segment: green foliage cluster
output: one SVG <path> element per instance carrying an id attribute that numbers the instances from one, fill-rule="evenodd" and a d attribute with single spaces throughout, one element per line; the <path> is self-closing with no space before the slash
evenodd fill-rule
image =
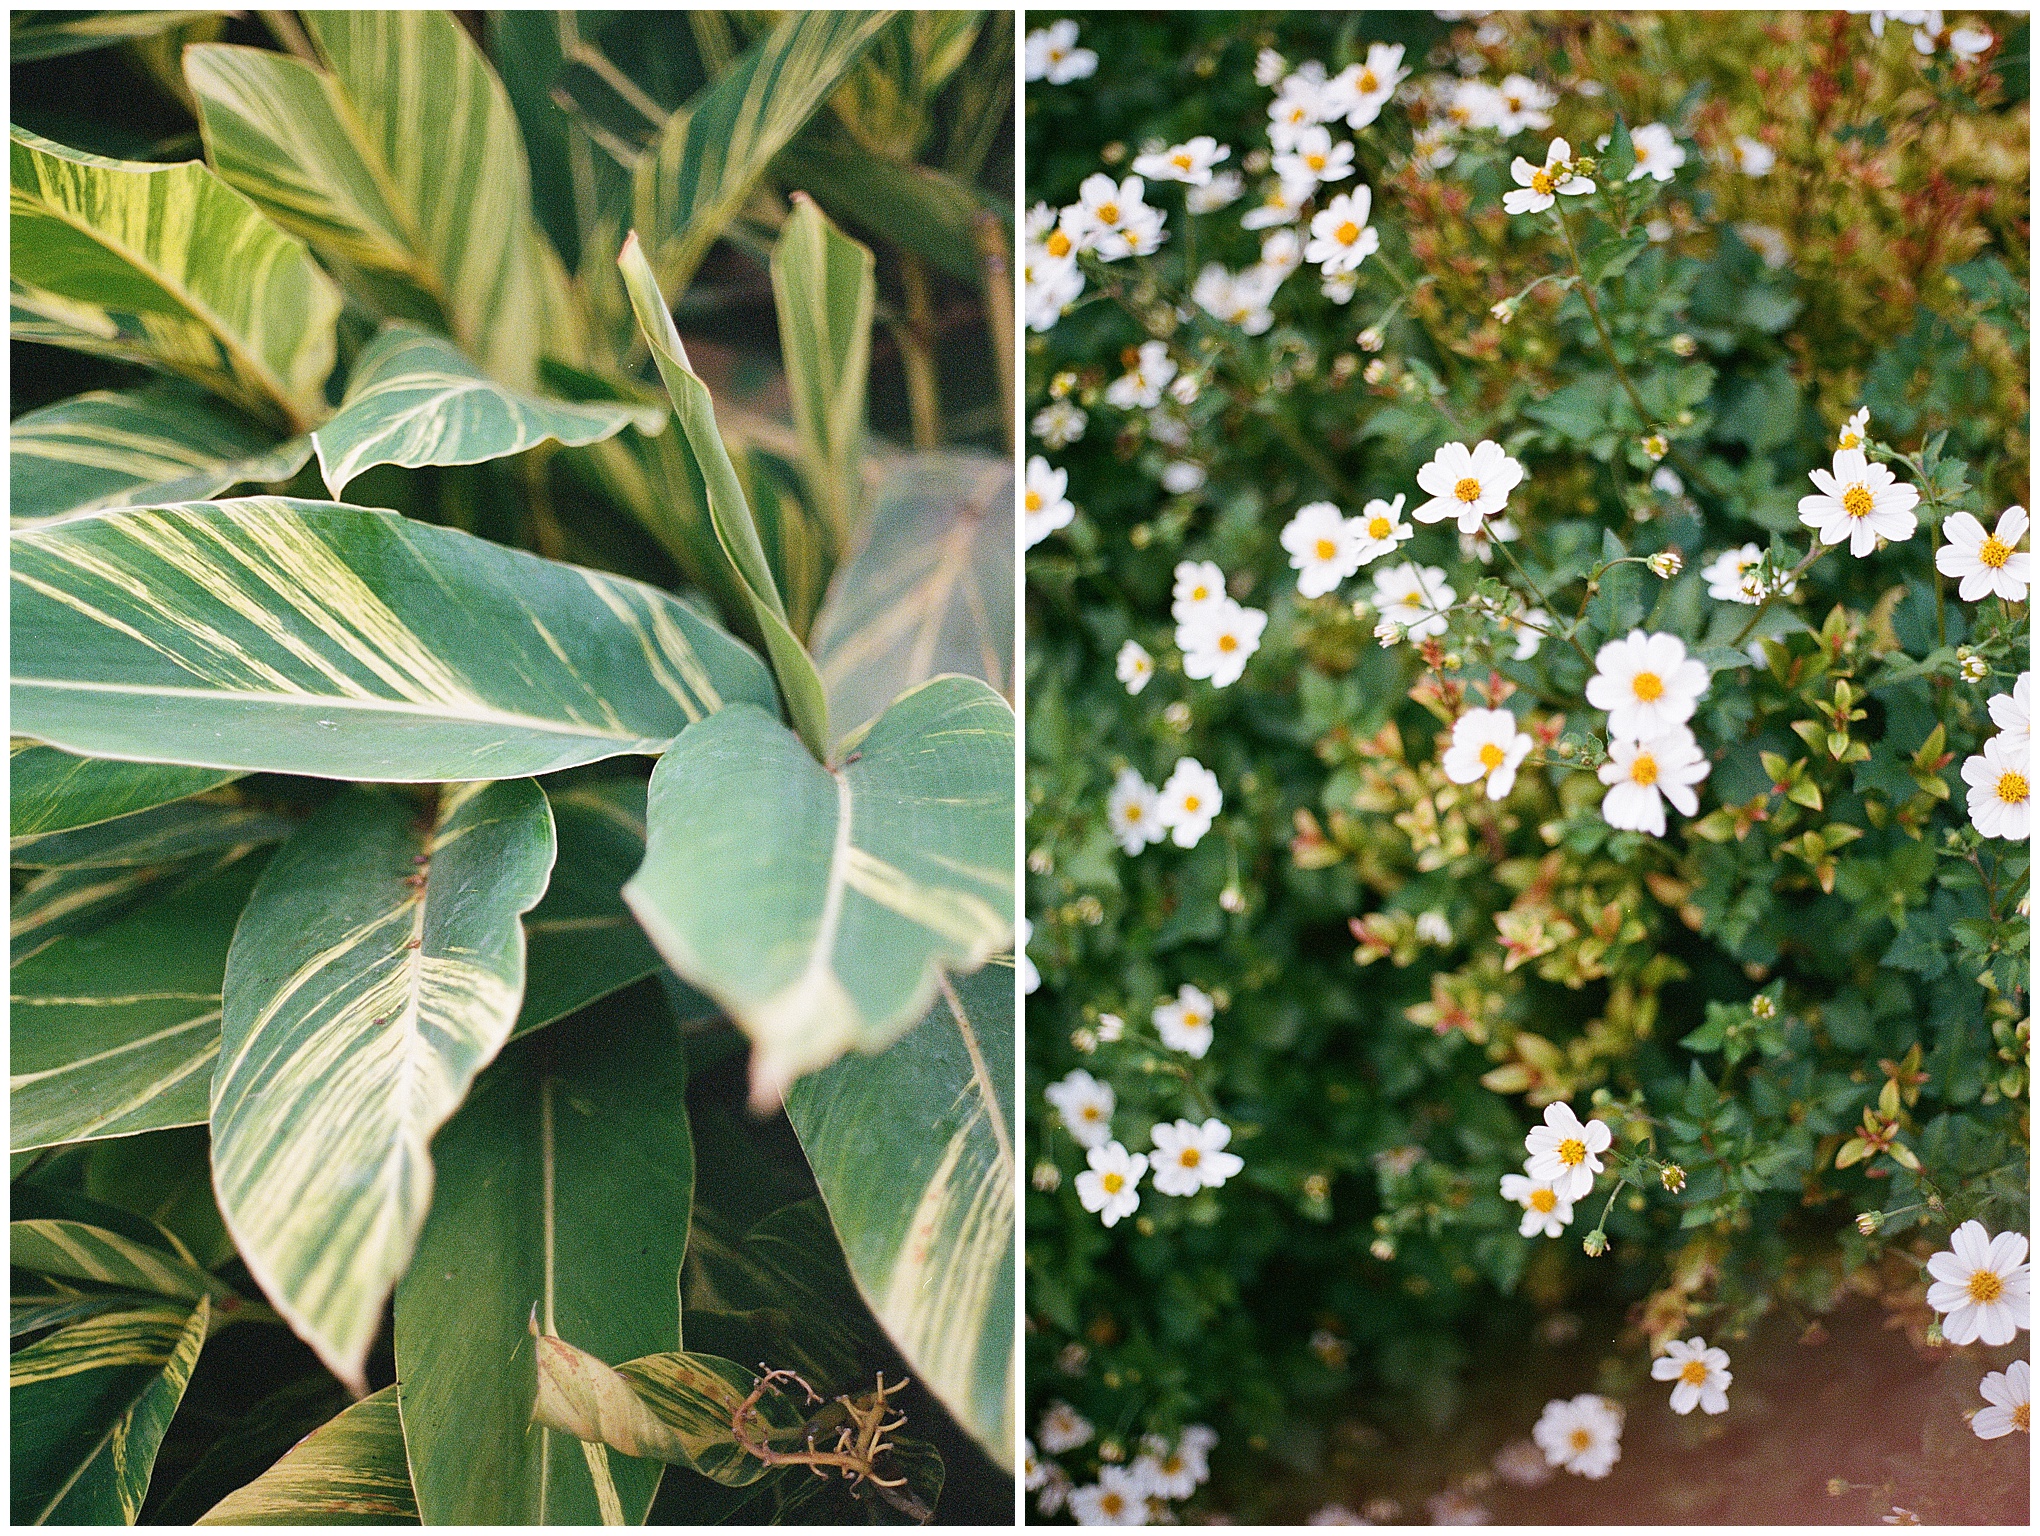
<path id="1" fill-rule="evenodd" d="M 1610 1348 L 1576 1346 L 1553 1391 L 1650 1392 L 1649 1355 L 1696 1332 L 1731 1349 L 1767 1319 L 1806 1329 L 1850 1297 L 1874 1296 L 1917 1342 L 1930 1338 L 1922 1261 L 1965 1219 L 2026 1230 L 2029 1156 L 2027 842 L 1980 837 L 1965 809 L 1961 765 L 1996 729 L 1985 708 L 2029 667 L 2028 606 L 1963 600 L 1934 566 L 1944 521 L 2028 501 L 2025 24 L 2009 17 L 1987 62 L 1928 57 L 1844 14 L 1492 15 L 1478 24 L 1363 13 L 1320 17 L 1083 17 L 1095 78 L 1028 90 L 1029 203 L 1074 204 L 1082 178 L 1203 133 L 1230 147 L 1246 200 L 1187 214 L 1180 187 L 1148 181 L 1168 234 L 1156 255 L 1081 263 L 1084 295 L 1027 345 L 1028 410 L 1081 409 L 1081 439 L 1029 446 L 1067 474 L 1076 519 L 1028 553 L 1028 909 L 1041 988 L 1027 1001 L 1029 1429 L 1060 1399 L 1098 1429 L 1061 1463 L 1077 1483 L 1191 1421 L 1215 1425 L 1222 1505 L 1295 1519 L 1264 1481 L 1269 1462 L 1321 1470 L 1341 1416 L 1443 1428 L 1535 1338 L 1586 1313 L 1620 1320 Z M 1404 44 L 1416 79 L 1352 140 L 1363 185 L 1381 244 L 1342 303 L 1304 265 L 1281 285 L 1264 335 L 1223 324 L 1188 298 L 1203 263 L 1248 268 L 1261 240 L 1238 221 L 1269 182 L 1259 48 L 1336 73 L 1382 41 Z M 1657 839 L 1602 818 L 1603 719 L 1582 697 L 1597 646 L 1637 628 L 1679 636 L 1712 676 L 1691 726 L 1711 764 L 1699 811 Z M 1521 540 L 1475 559 L 1441 523 L 1323 598 L 1301 598 L 1278 533 L 1304 503 L 1408 496 L 1440 443 L 1497 440 L 1528 472 L 1507 503 Z M 1072 1187 L 1086 1160 L 1042 1092 L 1077 1067 L 1114 1087 L 1113 1136 L 1141 1152 L 1155 1122 L 1220 1115 L 1245 1170 L 1187 1199 L 1142 1187 L 1138 1213 L 1107 1230 Z M 1919 533 L 1861 559 L 1810 542 L 1796 507 L 1856 407 L 1869 407 L 1872 454 L 1921 491 Z M 1520 1208 L 1497 1193 L 1544 1106 L 1562 1101 L 1615 1130 L 1613 1163 L 1563 1239 L 1519 1236 Z M 1173 569 L 1209 559 L 1268 626 L 1238 683 L 1187 680 L 1169 622 Z M 1194 849 L 1120 850 L 1105 809 L 1122 768 L 1157 782 L 1185 755 L 1216 772 L 1225 807 Z M 1451 133 L 1449 164 L 1420 164 L 1457 64 L 1491 82 L 1516 71 L 1558 91 L 1548 131 Z M 1437 762 L 1459 713 L 1513 706 L 1537 745 L 1505 800 L 1447 780 Z M 1377 645 L 1369 577 L 1404 558 L 1443 566 L 1460 600 L 1436 637 Z M 1564 134 L 1600 191 L 1510 218 L 1511 162 Z M 1193 399 L 1122 411 L 1103 392 L 1154 339 L 1198 386 Z M 1745 542 L 1797 587 L 1755 606 L 1710 598 L 1702 567 Z M 1187 982 L 1215 1001 L 1215 1042 L 1200 1060 L 1165 1048 L 1148 1019 Z M 1687 153 L 1675 180 L 1632 179 L 1634 126 L 1668 123 Z M 1723 164 L 1735 135 L 1761 136 L 1777 163 L 1761 178 Z M 1491 613 L 1555 615 L 1532 657 Z M 1158 663 L 1136 695 L 1114 673 L 1129 639 Z M 1205 472 L 1194 490 L 1162 489 L 1164 466 L 1187 459 Z"/>
<path id="2" fill-rule="evenodd" d="M 15 1523 L 838 1523 L 1004 1515 L 1013 1432 L 1011 471 L 998 359 L 1009 358 L 1010 30 L 983 13 L 16 12 L 12 224 L 12 1512 Z"/>

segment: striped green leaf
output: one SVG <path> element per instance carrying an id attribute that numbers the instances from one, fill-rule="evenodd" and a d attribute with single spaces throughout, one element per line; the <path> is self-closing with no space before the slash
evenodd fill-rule
<path id="1" fill-rule="evenodd" d="M 30 1219 L 10 1222 L 10 1263 L 18 1269 L 66 1280 L 82 1280 L 186 1303 L 234 1301 L 234 1290 L 186 1259 L 120 1233 L 83 1222 L 48 1219 Z"/>
<path id="2" fill-rule="evenodd" d="M 11 973 L 10 1134 L 13 1151 L 206 1122 L 210 1076 L 219 1051 L 223 976 L 235 926 L 260 869 L 260 858 L 238 858 L 225 869 L 92 932 L 59 936 L 15 964 Z"/>
<path id="3" fill-rule="evenodd" d="M 775 178 L 806 190 L 835 218 L 926 260 L 933 267 L 978 289 L 988 280 L 977 228 L 980 219 L 999 218 L 1005 210 L 988 202 L 963 180 L 931 167 L 886 158 L 858 148 L 801 140 L 789 146 L 774 165 Z"/>
<path id="4" fill-rule="evenodd" d="M 10 1297 L 10 1338 L 18 1340 L 113 1311 L 124 1311 L 155 1305 L 156 1298 L 143 1292 L 97 1292 L 89 1294 L 54 1290 L 47 1294 L 16 1294 Z"/>
<path id="5" fill-rule="evenodd" d="M 17 839 L 89 826 L 215 788 L 239 776 L 231 771 L 80 757 L 23 737 L 10 739 L 10 837 Z"/>
<path id="6" fill-rule="evenodd" d="M 677 600 L 641 583 L 561 564 L 389 513 L 328 503 L 253 498 L 113 512 L 89 520 L 11 535 L 14 727 L 26 735 L 95 756 L 370 780 L 466 780 L 546 772 L 612 755 L 661 752 L 684 727 L 735 699 L 771 705 L 771 681 L 751 651 Z"/>
<path id="7" fill-rule="evenodd" d="M 810 504 L 822 511 L 840 548 L 850 547 L 860 529 L 866 398 L 875 284 L 872 252 L 836 229 L 807 195 L 795 193 L 792 212 L 774 247 L 770 267 L 788 390 L 801 446 L 801 470 Z"/>
<path id="8" fill-rule="evenodd" d="M 568 403 L 510 390 L 491 381 L 448 341 L 405 325 L 391 325 L 360 354 L 340 409 L 312 435 L 326 485 L 337 497 L 358 474 L 383 463 L 404 466 L 471 464 L 516 454 L 548 440 L 581 447 L 611 437 L 630 424 L 649 434 L 661 430 L 668 414 L 661 408 Z"/>
<path id="9" fill-rule="evenodd" d="M 243 855 L 237 849 L 221 856 L 206 855 L 167 864 L 112 868 L 61 868 L 41 872 L 16 891 L 10 915 L 11 965 L 16 971 L 61 939 L 83 936 L 100 930 L 140 905 L 224 869 Z"/>
<path id="10" fill-rule="evenodd" d="M 792 734 L 756 709 L 732 708 L 683 737 L 653 771 L 646 862 L 625 890 L 625 898 L 675 972 L 723 1005 L 751 1038 L 753 1102 L 770 1106 L 796 1078 L 853 1048 L 877 1051 L 922 1017 L 935 996 L 939 969 L 970 970 L 1010 942 L 1013 920 L 1013 714 L 992 689 L 973 679 L 943 676 L 901 697 L 846 748 L 841 768 L 827 769 L 806 755 Z"/>
<path id="11" fill-rule="evenodd" d="M 222 45 L 198 45 L 185 51 L 185 76 L 199 102 L 200 122 L 211 164 L 277 221 L 356 277 L 383 314 L 443 326 L 493 377 L 516 388 L 532 387 L 542 346 L 570 359 L 580 351 L 576 340 L 541 327 L 553 298 L 530 206 L 529 176 L 521 133 L 504 89 L 471 39 L 449 13 L 428 11 L 306 11 L 303 23 L 328 67 L 322 70 L 276 52 Z"/>
<path id="12" fill-rule="evenodd" d="M 646 784 L 634 777 L 549 791 L 559 851 L 544 899 L 524 920 L 527 940 L 526 989 L 515 1032 L 518 1036 L 550 1023 L 659 970 L 662 962 L 622 900 L 621 889 L 644 859 Z"/>
<path id="13" fill-rule="evenodd" d="M 817 760 L 826 760 L 828 745 L 826 700 L 812 661 L 788 623 L 786 610 L 769 566 L 743 488 L 716 425 L 713 405 L 706 385 L 693 372 L 677 330 L 633 233 L 626 241 L 618 260 L 641 332 L 645 336 L 676 411 L 677 424 L 689 458 L 689 479 L 698 485 L 718 542 L 746 597 L 760 631 L 797 734 Z"/>
<path id="14" fill-rule="evenodd" d="M 15 418 L 10 427 L 10 520 L 14 527 L 33 526 L 110 507 L 204 499 L 243 484 L 275 484 L 291 480 L 310 458 L 312 444 L 302 436 L 278 443 L 275 434 L 219 407 L 180 381 L 164 381 L 134 391 L 94 391 Z"/>
<path id="15" fill-rule="evenodd" d="M 554 854 L 551 817 L 541 789 L 527 780 L 445 786 L 422 800 L 388 789 L 356 787 L 328 802 L 276 853 L 248 901 L 227 959 L 221 1055 L 212 1084 L 212 1160 L 220 1208 L 245 1264 L 277 1309 L 345 1383 L 361 1391 L 364 1362 L 389 1294 L 408 1263 L 430 1204 L 433 1174 L 427 1144 L 510 1033 L 523 987 L 524 936 L 519 919 L 541 896 Z"/>
<path id="16" fill-rule="evenodd" d="M 74 151 L 15 127 L 11 132 L 12 176 L 11 272 L 16 336 L 162 367 L 297 433 L 325 414 L 321 390 L 335 358 L 334 324 L 342 301 L 301 242 L 271 225 L 254 204 L 199 163 L 162 164 L 118 161 Z"/>
<path id="17" fill-rule="evenodd" d="M 1012 682 L 1014 540 L 1012 513 L 1013 472 L 1008 462 L 984 454 L 921 454 L 898 461 L 876 496 L 869 536 L 854 558 L 838 572 L 811 638 L 833 721 L 843 728 L 871 719 L 898 693 L 943 672 L 977 676 L 1004 694 Z"/>
<path id="18" fill-rule="evenodd" d="M 565 1332 L 609 1359 L 655 1353 L 679 1343 L 681 1323 L 676 1282 L 690 1225 L 693 1177 L 684 1056 L 672 1019 L 651 990 L 639 988 L 540 1036 L 515 1043 L 479 1078 L 463 1107 L 432 1144 L 438 1183 L 415 1261 L 396 1293 L 395 1345 L 406 1443 L 422 1516 L 435 1524 L 643 1524 L 659 1480 L 659 1468 L 529 1423 L 538 1383 L 529 1324 L 534 1308 L 544 1333 Z"/>
<path id="19" fill-rule="evenodd" d="M 117 1525 L 137 1522 L 157 1453 L 187 1384 L 206 1336 L 210 1309 L 202 1298 L 195 1307 L 167 1304 L 99 1315 L 71 1325 L 14 1353 L 10 1363 L 10 1492 L 14 1524 Z"/>
<path id="20" fill-rule="evenodd" d="M 197 1521 L 199 1525 L 379 1525 L 420 1523 L 407 1465 L 396 1388 L 393 1384 L 357 1402 L 302 1440 L 263 1475 L 225 1498 Z"/>
<path id="21" fill-rule="evenodd" d="M 652 246 L 651 259 L 662 292 L 677 299 L 706 253 L 746 201 L 772 161 L 823 104 L 894 12 L 793 11 L 666 125 L 651 150 L 640 159 L 634 173 L 632 220 Z"/>
<path id="22" fill-rule="evenodd" d="M 10 63 L 17 65 L 59 57 L 152 36 L 218 14 L 210 11 L 105 11 L 13 13 L 10 19 Z"/>
<path id="23" fill-rule="evenodd" d="M 161 863 L 234 848 L 246 848 L 281 840 L 295 825 L 290 818 L 250 807 L 199 799 L 184 799 L 86 827 L 12 840 L 11 861 L 18 868 L 90 867 L 109 868 Z"/>
<path id="24" fill-rule="evenodd" d="M 861 1294 L 927 1388 L 1002 1466 L 1011 1466 L 1014 1429 L 1014 1213 L 1017 1187 L 1011 1067 L 1014 1044 L 1015 974 L 1009 965 L 991 964 L 948 984 L 924 1022 L 878 1055 L 851 1054 L 791 1085 L 786 1103 Z"/>

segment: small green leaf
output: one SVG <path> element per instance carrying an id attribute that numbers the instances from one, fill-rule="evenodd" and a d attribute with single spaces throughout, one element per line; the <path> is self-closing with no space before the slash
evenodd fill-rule
<path id="1" fill-rule="evenodd" d="M 59 832 L 104 822 L 218 787 L 240 776 L 234 771 L 80 757 L 18 736 L 10 741 L 10 836 L 15 839 Z"/>
<path id="2" fill-rule="evenodd" d="M 301 1441 L 263 1475 L 228 1496 L 197 1521 L 198 1525 L 372 1525 L 420 1523 L 407 1464 L 396 1386 L 391 1385 L 352 1405 Z"/>

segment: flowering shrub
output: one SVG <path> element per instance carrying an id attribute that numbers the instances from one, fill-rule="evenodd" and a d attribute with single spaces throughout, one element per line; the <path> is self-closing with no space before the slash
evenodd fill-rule
<path id="1" fill-rule="evenodd" d="M 1555 1401 L 1495 1468 L 1511 1484 L 1616 1467 L 1625 1422 L 1667 1411 L 1736 1423 L 1733 1352 L 1872 1296 L 1922 1349 L 1966 1351 L 1979 1438 L 2023 1427 L 2025 1369 L 2003 1351 L 2026 1321 L 2029 787 L 2024 40 L 1934 14 L 1371 16 L 1271 19 L 1098 17 L 1030 46 L 1028 231 L 1030 916 L 1029 1469 L 1040 1511 L 1135 1524 L 1181 1496 L 1156 1471 L 1169 1456 L 1216 1459 L 1222 1507 L 1296 1519 L 1261 1470 L 1325 1466 L 1328 1422 L 1445 1425 L 1466 1375 L 1604 1315 L 1611 1325 L 1551 1368 Z M 1854 1483 L 1932 1514 L 2024 1478 L 2008 1455 L 1958 1489 Z"/>

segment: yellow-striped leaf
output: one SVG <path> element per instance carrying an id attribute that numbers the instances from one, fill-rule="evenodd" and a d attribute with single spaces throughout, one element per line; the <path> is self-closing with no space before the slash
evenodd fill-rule
<path id="1" fill-rule="evenodd" d="M 652 246 L 651 259 L 662 292 L 677 299 L 702 259 L 749 196 L 775 157 L 821 106 L 894 12 L 793 11 L 668 123 L 634 172 L 632 220 Z"/>
<path id="2" fill-rule="evenodd" d="M 279 484 L 293 478 L 311 456 L 311 442 L 302 436 L 278 443 L 274 434 L 226 411 L 181 381 L 165 381 L 133 391 L 94 391 L 15 418 L 10 427 L 10 521 L 14 527 L 33 526 L 110 507 L 204 499 L 242 484 Z"/>
<path id="3" fill-rule="evenodd" d="M 23 737 L 10 738 L 10 836 L 17 839 L 92 825 L 206 791 L 239 777 L 230 771 L 80 757 Z"/>
<path id="4" fill-rule="evenodd" d="M 769 566 L 741 484 L 715 422 L 713 405 L 706 384 L 693 372 L 677 330 L 633 233 L 626 241 L 618 260 L 641 332 L 645 336 L 676 411 L 678 428 L 690 460 L 690 479 L 698 485 L 720 547 L 745 594 L 762 636 L 796 733 L 817 760 L 825 762 L 829 745 L 825 696 L 813 662 L 788 623 L 787 612 Z"/>
<path id="5" fill-rule="evenodd" d="M 10 1222 L 10 1262 L 15 1268 L 67 1280 L 83 1280 L 188 1303 L 236 1299 L 232 1289 L 185 1258 L 89 1223 L 52 1219 L 29 1219 Z"/>
<path id="6" fill-rule="evenodd" d="M 325 414 L 321 391 L 335 357 L 334 325 L 342 301 L 301 242 L 273 226 L 252 202 L 197 162 L 162 164 L 118 161 L 74 151 L 17 128 L 12 129 L 11 273 L 18 337 L 145 363 L 174 372 L 296 433 Z"/>
<path id="7" fill-rule="evenodd" d="M 199 100 L 201 127 L 213 166 L 274 218 L 359 279 L 383 314 L 442 326 L 499 381 L 522 389 L 533 386 L 541 347 L 573 360 L 581 349 L 577 338 L 541 329 L 553 301 L 530 206 L 529 176 L 521 134 L 506 94 L 478 48 L 449 13 L 430 11 L 306 11 L 302 20 L 328 67 L 320 70 L 277 52 L 223 45 L 196 45 L 185 52 L 186 79 Z"/>
<path id="8" fill-rule="evenodd" d="M 396 1388 L 393 1384 L 355 1403 L 301 1441 L 263 1475 L 223 1499 L 195 1523 L 203 1525 L 379 1525 L 420 1523 L 406 1459 Z"/>
<path id="9" fill-rule="evenodd" d="M 188 798 L 87 827 L 12 840 L 11 863 L 18 868 L 92 867 L 109 868 L 160 863 L 233 848 L 246 848 L 281 840 L 295 825 L 291 818 L 255 808 L 210 800 Z"/>
<path id="10" fill-rule="evenodd" d="M 1013 713 L 997 693 L 974 679 L 943 676 L 903 696 L 845 746 L 841 767 L 831 770 L 808 757 L 792 734 L 755 708 L 732 708 L 684 736 L 656 767 L 651 783 L 647 856 L 624 896 L 674 971 L 724 1006 L 751 1038 L 753 1101 L 771 1105 L 793 1080 L 853 1048 L 878 1051 L 923 1016 L 935 996 L 940 968 L 968 971 L 1010 942 L 1013 919 Z"/>
<path id="11" fill-rule="evenodd" d="M 344 1382 L 361 1391 L 364 1361 L 391 1290 L 409 1261 L 432 1196 L 431 1138 L 511 1032 L 523 985 L 524 937 L 519 919 L 541 896 L 554 854 L 551 814 L 537 784 L 525 780 L 448 786 L 422 798 L 364 786 L 346 791 L 313 816 L 273 857 L 242 915 L 227 962 L 221 1056 L 212 1084 L 212 1160 L 220 1209 L 245 1263 L 276 1308 Z"/>
<path id="12" fill-rule="evenodd" d="M 791 1085 L 786 1102 L 861 1295 L 924 1383 L 1001 1466 L 1011 1466 L 1015 1412 L 1013 1339 L 1015 1164 L 1011 1062 L 1014 1043 L 1015 973 L 1009 965 L 991 964 L 949 984 L 924 1021 L 878 1055 L 851 1054 Z"/>
<path id="13" fill-rule="evenodd" d="M 14 1353 L 10 1363 L 10 1489 L 12 1518 L 16 1524 L 115 1525 L 136 1523 L 159 1447 L 180 1402 L 206 1336 L 211 1309 L 202 1298 L 195 1307 L 169 1304 L 104 1314 L 75 1323 Z"/>
<path id="14" fill-rule="evenodd" d="M 771 681 L 752 652 L 676 599 L 641 583 L 565 565 L 390 513 L 326 503 L 254 498 L 112 512 L 97 518 L 12 535 L 13 725 L 26 735 L 95 756 L 369 780 L 466 780 L 540 773 L 624 753 L 658 753 L 686 726 L 735 699 L 771 705 Z"/>
<path id="15" fill-rule="evenodd" d="M 870 334 L 875 294 L 874 263 L 870 250 L 838 231 L 807 195 L 795 193 L 793 211 L 775 244 L 770 265 L 788 390 L 801 443 L 801 470 L 809 502 L 824 514 L 839 549 L 850 547 L 861 528 L 861 497 Z"/>
<path id="16" fill-rule="evenodd" d="M 209 11 L 144 10 L 112 11 L 54 12 L 14 12 L 10 18 L 10 62 L 16 66 L 145 38 L 217 15 Z"/>
<path id="17" fill-rule="evenodd" d="M 459 350 L 443 339 L 399 323 L 389 327 L 360 354 L 340 409 L 312 435 L 325 483 L 336 497 L 359 474 L 382 463 L 404 466 L 471 464 L 519 453 L 548 440 L 581 447 L 611 437 L 630 424 L 649 434 L 662 429 L 668 413 L 660 407 L 568 403 L 510 390 L 489 380 Z"/>
<path id="18" fill-rule="evenodd" d="M 112 923 L 142 903 L 223 870 L 243 855 L 238 849 L 219 856 L 206 855 L 167 864 L 111 868 L 59 868 L 38 873 L 15 893 L 10 917 L 11 965 L 16 971 L 61 939 L 89 934 Z"/>

